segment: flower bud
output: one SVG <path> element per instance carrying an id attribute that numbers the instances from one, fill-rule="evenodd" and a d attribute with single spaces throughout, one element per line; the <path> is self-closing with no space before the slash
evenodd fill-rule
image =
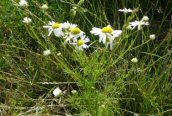
<path id="1" fill-rule="evenodd" d="M 132 60 L 131 58 L 131 62 L 136 63 L 138 62 L 138 60 L 135 56 Z"/>
<path id="2" fill-rule="evenodd" d="M 150 37 L 150 39 L 155 40 L 155 34 L 151 34 Z"/>
<path id="3" fill-rule="evenodd" d="M 41 7 L 41 9 L 46 10 L 48 9 L 48 6 L 45 4 L 44 3 Z"/>
<path id="4" fill-rule="evenodd" d="M 148 21 L 149 20 L 148 16 L 145 16 L 141 19 L 144 21 Z"/>

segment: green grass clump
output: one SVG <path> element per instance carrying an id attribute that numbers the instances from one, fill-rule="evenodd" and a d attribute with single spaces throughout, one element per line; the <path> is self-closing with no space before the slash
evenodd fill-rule
<path id="1" fill-rule="evenodd" d="M 130 1 L 126 0 L 95 0 L 91 1 L 87 0 L 49 0 L 51 1 L 32 0 L 28 1 L 29 6 L 23 8 L 18 5 L 19 0 L 1 0 L 0 5 L 0 78 L 0 115 L 44 115 L 58 115 L 65 116 L 69 115 L 76 116 L 95 116 L 148 115 L 157 116 L 155 115 L 170 116 L 172 113 L 172 86 L 171 82 L 172 78 L 172 32 L 170 18 L 170 14 L 172 10 L 170 6 L 172 2 L 168 0 L 164 2 L 157 0 L 150 1 L 146 0 L 142 2 L 135 0 Z M 48 21 L 57 21 L 61 23 L 68 21 L 78 25 L 80 29 L 84 31 L 91 41 L 89 49 L 78 51 L 74 47 L 69 44 L 64 44 L 63 38 L 56 37 L 52 34 L 48 37 L 48 31 L 42 27 L 47 25 Z M 115 39 L 114 48 L 111 50 L 98 42 L 98 37 L 92 35 L 90 31 L 92 27 L 104 27 L 110 25 L 116 30 L 123 30 L 122 35 Z M 139 32 L 137 29 L 131 30 L 127 30 L 128 23 L 135 20 L 139 20 L 145 15 L 149 16 L 149 20 L 150 26 L 145 26 Z M 133 14 L 123 14 L 117 10 L 124 8 L 128 8 L 137 9 Z M 62 92 L 60 96 L 54 97 L 53 92 L 56 87 L 60 88 Z M 22 22 L 24 17 L 30 17 L 32 21 L 29 25 Z M 51 49 L 51 54 L 47 56 L 42 55 L 44 50 Z M 41 7 L 44 4 L 48 4 L 48 10 L 42 10 Z M 156 34 L 155 40 L 149 38 L 150 34 Z M 138 62 L 132 62 L 132 58 L 137 58 Z"/>

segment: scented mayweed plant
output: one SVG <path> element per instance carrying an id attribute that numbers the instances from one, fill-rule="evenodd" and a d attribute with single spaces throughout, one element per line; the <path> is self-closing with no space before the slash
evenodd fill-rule
<path id="1" fill-rule="evenodd" d="M 139 31 L 140 29 L 141 31 L 142 25 L 147 25 L 145 26 L 149 25 L 148 20 L 150 19 L 146 16 L 144 16 L 141 21 L 138 21 L 136 20 L 132 22 L 130 22 L 130 24 L 128 28 L 131 28 L 132 30 L 136 28 L 137 26 Z"/>
<path id="2" fill-rule="evenodd" d="M 99 28 L 94 28 L 96 27 L 92 28 L 92 30 L 90 32 L 95 35 L 98 35 L 99 37 L 99 42 L 103 42 L 103 45 L 104 43 L 107 49 L 110 44 L 110 47 L 111 51 L 113 49 L 114 39 L 120 36 L 118 35 L 121 35 L 122 31 L 123 30 L 113 30 L 111 26 L 109 24 L 108 26 L 101 28 L 103 29 Z"/>
<path id="3" fill-rule="evenodd" d="M 13 0 L 10 2 L 2 0 L 0 10 L 8 8 L 11 10 L 6 11 L 2 11 L 2 18 L 0 15 L 0 23 L 2 27 L 3 36 L 0 35 L 4 39 L 0 45 L 1 49 L 0 68 L 0 99 L 0 115 L 18 116 L 31 115 L 38 115 L 42 116 L 46 115 L 75 116 L 103 116 L 154 115 L 161 116 L 170 114 L 171 104 L 171 67 L 171 31 L 164 35 L 162 41 L 160 37 L 160 32 L 155 32 L 157 31 L 154 18 L 150 13 L 159 3 L 155 4 L 150 0 L 154 7 L 148 11 L 140 10 L 143 5 L 138 8 L 138 2 L 125 0 L 119 1 L 111 0 L 95 0 L 91 1 L 83 0 L 58 0 L 47 0 L 42 2 L 29 0 Z M 165 22 L 166 24 L 166 17 L 164 17 Z M 131 8 L 125 8 L 127 6 Z M 148 16 L 151 16 L 149 20 Z M 6 3 L 10 4 L 4 5 Z"/>
<path id="4" fill-rule="evenodd" d="M 49 21 L 49 22 L 48 26 L 43 26 L 43 28 L 48 28 L 49 33 L 48 36 L 50 36 L 53 31 L 55 33 L 53 34 L 57 37 L 61 37 L 65 35 L 64 34 L 62 30 L 63 26 L 61 23 L 56 22 L 56 23 L 53 21 Z"/>
<path id="5" fill-rule="evenodd" d="M 90 40 L 87 38 L 85 38 L 85 33 L 82 31 L 80 29 L 76 24 L 72 24 L 67 21 L 68 22 L 60 23 L 56 23 L 53 21 L 48 23 L 50 24 L 47 26 L 43 26 L 43 28 L 48 28 L 49 33 L 48 36 L 50 36 L 53 31 L 55 33 L 53 34 L 57 37 L 61 37 L 65 39 L 64 42 L 65 43 L 69 42 L 70 44 L 75 45 L 78 50 L 82 50 L 82 48 L 88 48 L 88 47 L 85 43 L 89 42 Z"/>
<path id="6" fill-rule="evenodd" d="M 78 26 L 75 24 L 69 23 L 68 21 L 64 23 L 63 22 L 63 27 L 65 30 L 64 29 L 65 34 L 64 39 L 65 37 L 65 42 L 63 43 L 69 43 L 67 42 L 71 43 L 75 40 L 71 38 L 73 38 L 72 32 L 71 34 L 72 29 L 76 28 Z"/>
<path id="7" fill-rule="evenodd" d="M 133 10 L 129 8 L 130 9 L 125 8 L 123 9 L 119 9 L 118 11 L 126 13 L 132 13 L 133 11 Z"/>
<path id="8" fill-rule="evenodd" d="M 86 49 L 90 47 L 85 43 L 91 42 L 90 41 L 90 40 L 87 36 L 86 38 L 84 34 L 83 36 L 81 36 L 77 41 L 73 41 L 75 42 L 71 44 L 75 45 L 76 49 L 79 50 L 83 50 L 83 48 Z"/>

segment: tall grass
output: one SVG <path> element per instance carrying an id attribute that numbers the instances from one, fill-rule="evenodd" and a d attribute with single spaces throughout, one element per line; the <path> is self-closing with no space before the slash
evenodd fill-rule
<path id="1" fill-rule="evenodd" d="M 163 2 L 159 0 L 150 1 L 146 0 L 142 2 L 135 0 L 130 1 L 126 0 L 92 0 L 58 0 L 44 1 L 38 0 L 34 1 L 30 0 L 28 8 L 21 8 L 17 6 L 18 0 L 1 0 L 0 5 L 0 65 L 0 115 L 41 115 L 55 115 L 94 116 L 149 115 L 159 115 L 170 116 L 172 113 L 172 86 L 171 82 L 172 70 L 172 31 L 169 18 L 171 11 L 170 4 L 172 4 L 170 0 Z M 81 29 L 85 31 L 87 35 L 91 38 L 91 47 L 87 50 L 81 51 L 77 51 L 69 45 L 64 45 L 61 39 L 51 35 L 49 38 L 47 30 L 41 26 L 46 25 L 49 20 L 63 22 L 67 21 L 78 24 Z M 113 50 L 107 49 L 98 42 L 98 38 L 90 34 L 91 27 L 102 27 L 110 24 L 115 29 L 123 29 L 123 33 L 120 37 L 116 39 Z M 141 19 L 143 15 L 148 15 L 150 19 L 150 26 L 144 28 L 140 31 L 135 30 L 133 31 L 126 29 L 125 24 L 136 19 Z M 131 15 L 118 12 L 119 8 L 126 8 L 137 8 L 138 12 Z M 57 86 L 64 92 L 60 96 L 54 97 L 52 93 Z M 32 23 L 28 25 L 21 22 L 25 16 L 32 18 Z M 43 50 L 50 49 L 52 53 L 48 56 L 43 56 Z M 48 4 L 49 9 L 44 11 L 40 8 L 43 3 Z M 151 40 L 148 36 L 154 32 L 156 35 L 156 40 Z M 133 57 L 137 57 L 138 63 L 130 62 Z M 78 91 L 73 94 L 72 90 Z M 162 8 L 162 12 L 159 12 L 160 8 Z"/>

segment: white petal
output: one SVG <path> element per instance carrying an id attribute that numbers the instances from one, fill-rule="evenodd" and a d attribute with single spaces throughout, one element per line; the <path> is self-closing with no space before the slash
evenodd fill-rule
<path id="1" fill-rule="evenodd" d="M 54 32 L 55 36 L 60 37 L 64 35 L 61 29 L 54 29 Z"/>
<path id="2" fill-rule="evenodd" d="M 49 21 L 49 25 L 53 26 L 52 25 L 56 23 L 53 21 Z"/>
<path id="3" fill-rule="evenodd" d="M 70 30 L 71 28 L 75 28 L 79 25 L 75 24 L 71 24 L 70 26 Z"/>
<path id="4" fill-rule="evenodd" d="M 149 23 L 147 22 L 142 22 L 142 25 L 149 25 Z"/>
<path id="5" fill-rule="evenodd" d="M 53 94 L 55 97 L 61 94 L 62 92 L 58 86 L 53 92 Z"/>
<path id="6" fill-rule="evenodd" d="M 69 37 L 67 37 L 64 43 L 70 42 L 71 38 Z"/>
<path id="7" fill-rule="evenodd" d="M 89 46 L 85 44 L 83 44 L 82 47 L 86 49 L 87 48 L 89 48 Z"/>
<path id="8" fill-rule="evenodd" d="M 81 38 L 83 41 L 85 39 L 85 35 L 81 35 L 80 39 Z"/>
<path id="9" fill-rule="evenodd" d="M 105 45 L 106 42 L 106 34 L 104 34 L 102 40 Z"/>
<path id="10" fill-rule="evenodd" d="M 132 21 L 134 22 L 130 22 L 130 25 L 135 27 L 136 26 L 139 24 L 139 21 Z"/>
<path id="11" fill-rule="evenodd" d="M 96 27 L 92 28 L 93 29 L 89 32 L 92 34 L 96 35 L 100 35 L 102 32 L 103 31 L 99 28 L 94 28 Z"/>
<path id="12" fill-rule="evenodd" d="M 50 36 L 53 31 L 52 28 L 50 31 L 49 29 L 49 33 L 48 36 Z"/>
<path id="13" fill-rule="evenodd" d="M 122 30 L 114 30 L 113 32 L 113 36 L 116 37 L 118 37 L 120 34 L 121 36 Z"/>
<path id="14" fill-rule="evenodd" d="M 43 28 L 51 28 L 53 26 L 43 26 Z"/>
<path id="15" fill-rule="evenodd" d="M 102 33 L 99 35 L 99 43 L 103 41 L 103 36 L 106 34 Z"/>
<path id="16" fill-rule="evenodd" d="M 89 38 L 85 38 L 84 41 L 84 43 L 86 43 L 90 41 L 90 39 Z"/>

